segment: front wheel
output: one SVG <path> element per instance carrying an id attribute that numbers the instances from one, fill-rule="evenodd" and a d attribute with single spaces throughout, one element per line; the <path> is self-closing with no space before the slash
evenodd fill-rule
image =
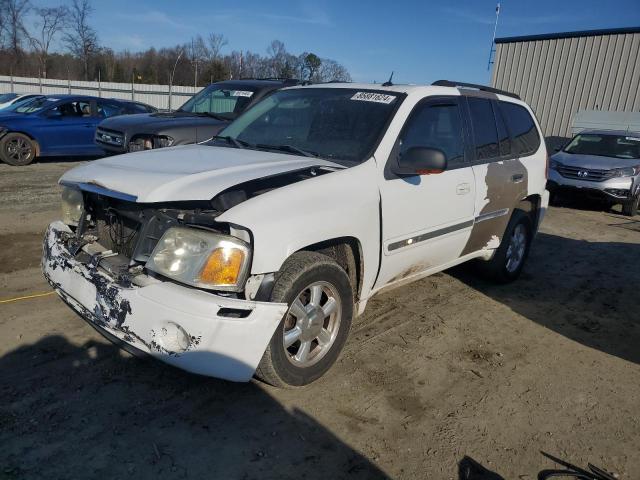
<path id="1" fill-rule="evenodd" d="M 640 209 L 640 192 L 635 195 L 635 196 L 625 203 L 623 205 L 622 212 L 624 215 L 632 217 L 638 214 L 638 212 Z"/>
<path id="2" fill-rule="evenodd" d="M 256 371 L 256 376 L 267 383 L 279 387 L 302 386 L 312 382 L 324 374 L 336 361 L 347 339 L 353 315 L 353 291 L 347 273 L 331 258 L 315 252 L 298 252 L 290 257 L 276 275 L 271 301 L 287 303 L 289 308 L 274 334 Z"/>
<path id="3" fill-rule="evenodd" d="M 7 164 L 15 166 L 22 166 L 30 164 L 35 159 L 36 151 L 36 145 L 28 136 L 18 133 L 8 133 L 0 142 L 0 159 Z"/>

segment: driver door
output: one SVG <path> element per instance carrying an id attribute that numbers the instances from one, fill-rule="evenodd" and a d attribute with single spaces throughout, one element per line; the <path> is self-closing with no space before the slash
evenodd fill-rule
<path id="1" fill-rule="evenodd" d="M 95 103 L 88 100 L 74 100 L 59 103 L 44 113 L 40 129 L 39 139 L 48 154 L 57 155 L 74 155 L 91 154 L 95 151 L 94 140 L 95 128 L 99 120 L 95 114 Z"/>
<path id="2" fill-rule="evenodd" d="M 474 218 L 475 189 L 474 174 L 471 166 L 465 158 L 465 136 L 460 97 L 443 97 L 429 97 L 416 105 L 405 124 L 391 153 L 384 176 L 380 183 L 382 218 L 382 251 L 381 268 L 376 284 L 376 289 L 419 275 L 424 272 L 442 266 L 459 258 L 469 237 Z M 411 176 L 397 176 L 390 172 L 389 163 L 393 162 L 411 147 L 424 147 L 441 150 L 447 158 L 447 168 L 443 173 Z"/>

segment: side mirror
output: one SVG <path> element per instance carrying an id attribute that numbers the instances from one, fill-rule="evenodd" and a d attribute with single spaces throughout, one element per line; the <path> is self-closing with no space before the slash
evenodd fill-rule
<path id="1" fill-rule="evenodd" d="M 440 149 L 425 147 L 411 147 L 405 153 L 400 155 L 397 161 L 397 167 L 393 168 L 393 172 L 399 175 L 421 175 L 436 174 L 444 172 L 447 167 L 447 161 L 445 153 Z"/>

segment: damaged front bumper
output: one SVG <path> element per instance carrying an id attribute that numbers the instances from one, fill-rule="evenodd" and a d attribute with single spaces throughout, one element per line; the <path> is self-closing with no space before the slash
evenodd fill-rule
<path id="1" fill-rule="evenodd" d="M 258 302 L 229 298 L 140 275 L 127 287 L 115 281 L 100 265 L 101 255 L 88 255 L 89 250 L 83 247 L 83 255 L 90 261 L 79 261 L 69 250 L 67 241 L 74 234 L 63 222 L 54 222 L 49 226 L 44 240 L 42 266 L 44 276 L 63 300 L 93 326 L 114 342 L 123 344 L 129 350 L 141 351 L 167 363 L 190 372 L 237 381 L 250 380 L 276 328 L 288 309 L 286 304 Z"/>

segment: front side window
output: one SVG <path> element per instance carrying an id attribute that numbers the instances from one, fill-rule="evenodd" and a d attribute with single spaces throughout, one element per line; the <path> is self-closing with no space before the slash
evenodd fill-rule
<path id="1" fill-rule="evenodd" d="M 495 158 L 500 156 L 498 140 L 498 136 L 494 114 L 490 100 L 482 98 L 469 97 L 468 100 L 473 130 L 473 135 L 477 160 L 485 160 Z"/>
<path id="2" fill-rule="evenodd" d="M 536 152 L 540 144 L 540 138 L 533 119 L 527 109 L 519 105 L 513 103 L 500 101 L 499 105 L 506 122 L 510 128 L 513 139 L 513 154 L 520 156 L 529 155 Z"/>
<path id="3" fill-rule="evenodd" d="M 221 132 L 221 136 L 230 137 L 245 144 L 246 148 L 263 148 L 274 147 L 278 150 L 302 153 L 338 161 L 359 162 L 366 160 L 374 148 L 397 106 L 404 96 L 394 92 L 361 91 L 344 88 L 302 88 L 277 91 L 248 110 Z"/>
<path id="4" fill-rule="evenodd" d="M 177 110 L 183 112 L 211 114 L 233 119 L 247 107 L 255 93 L 254 89 L 244 87 L 240 88 L 226 88 L 218 86 L 210 86 L 198 93 Z"/>
<path id="5" fill-rule="evenodd" d="M 611 157 L 623 159 L 640 159 L 640 137 L 631 135 L 586 134 L 577 134 L 564 150 L 566 153 L 573 154 L 593 155 L 607 157 Z"/>
<path id="6" fill-rule="evenodd" d="M 401 141 L 400 156 L 413 147 L 423 147 L 441 150 L 445 154 L 448 165 L 455 165 L 464 161 L 464 146 L 462 134 L 462 125 L 458 104 L 442 103 L 444 104 L 427 104 L 416 108 L 410 117 L 401 135 Z"/>
<path id="7" fill-rule="evenodd" d="M 57 105 L 53 110 L 61 113 L 63 117 L 91 117 L 91 107 L 89 101 L 71 101 L 73 102 L 68 102 Z"/>

